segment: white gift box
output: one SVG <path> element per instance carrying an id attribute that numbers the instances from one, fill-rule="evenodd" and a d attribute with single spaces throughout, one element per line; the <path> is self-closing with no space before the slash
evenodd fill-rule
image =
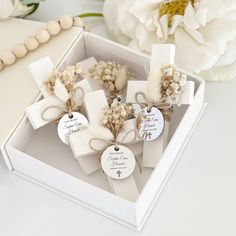
<path id="1" fill-rule="evenodd" d="M 35 131 L 26 117 L 22 120 L 7 142 L 4 147 L 12 167 L 12 172 L 59 194 L 94 211 L 134 229 L 140 230 L 144 224 L 148 216 L 173 170 L 184 148 L 203 112 L 205 107 L 204 98 L 204 81 L 194 76 L 188 75 L 188 80 L 194 81 L 195 85 L 195 93 L 192 105 L 184 105 L 180 107 L 176 107 L 170 123 L 170 133 L 167 147 L 164 152 L 162 157 L 155 169 L 144 168 L 141 174 L 136 166 L 134 175 L 140 194 L 136 202 L 132 202 L 124 199 L 111 193 L 107 179 L 104 173 L 100 170 L 88 176 L 83 174 L 69 147 L 62 144 L 57 135 L 55 124 L 51 123 Z M 94 57 L 98 60 L 114 60 L 120 63 L 126 64 L 134 70 L 136 79 L 141 80 L 147 79 L 146 71 L 149 67 L 150 57 L 98 36 L 86 32 L 81 34 L 73 45 L 68 51 L 61 63 L 59 67 L 70 65 L 87 58 Z"/>

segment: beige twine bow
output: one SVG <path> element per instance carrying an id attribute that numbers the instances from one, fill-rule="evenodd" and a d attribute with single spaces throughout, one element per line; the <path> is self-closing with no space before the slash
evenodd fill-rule
<path id="1" fill-rule="evenodd" d="M 62 118 L 64 115 L 68 113 L 69 117 L 72 117 L 72 112 L 79 112 L 80 110 L 80 106 L 76 106 L 76 108 L 73 100 L 74 93 L 78 90 L 80 90 L 82 95 L 80 100 L 83 100 L 84 96 L 84 91 L 82 87 L 78 87 L 70 91 L 71 97 L 65 104 L 65 109 L 63 109 L 63 107 L 55 105 L 49 106 L 44 109 L 41 114 L 41 116 L 42 120 L 47 121 L 53 121 L 58 122 L 58 120 Z M 51 109 L 58 109 L 60 113 L 56 117 L 52 118 L 47 118 L 45 117 L 45 113 Z"/>
<path id="2" fill-rule="evenodd" d="M 118 145 L 123 145 L 125 146 L 129 144 L 132 144 L 136 139 L 137 134 L 135 129 L 132 129 L 128 131 L 121 140 L 122 141 L 118 141 L 117 138 L 113 138 L 112 140 L 108 140 L 101 138 L 94 138 L 90 139 L 89 144 L 90 148 L 94 151 L 98 153 L 100 155 L 110 146 L 114 145 L 116 150 L 117 148 L 118 150 Z M 98 141 L 104 142 L 104 147 L 100 148 L 96 148 L 95 142 Z M 125 142 L 126 139 L 130 133 L 134 132 L 132 133 L 134 133 L 133 139 L 131 141 L 127 142 Z M 136 161 L 138 165 L 140 172 L 142 172 L 142 168 L 136 156 L 134 155 Z"/>
<path id="3" fill-rule="evenodd" d="M 142 92 L 136 92 L 135 95 L 135 100 L 137 104 L 138 104 L 143 108 L 147 107 L 147 111 L 151 111 L 151 108 L 154 107 L 158 108 L 162 113 L 166 120 L 170 120 L 170 117 L 173 112 L 173 105 L 169 103 L 165 103 L 162 99 L 156 102 L 151 99 L 150 99 Z M 142 97 L 144 101 L 145 102 L 142 102 L 140 101 L 140 97 Z"/>

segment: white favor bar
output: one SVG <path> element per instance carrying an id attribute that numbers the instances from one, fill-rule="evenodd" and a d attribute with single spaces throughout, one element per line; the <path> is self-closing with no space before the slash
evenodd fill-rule
<path id="1" fill-rule="evenodd" d="M 103 139 L 108 139 L 108 140 L 112 138 L 112 136 L 109 131 L 105 128 L 101 126 L 92 126 L 92 128 L 90 128 L 84 129 L 79 132 L 72 133 L 69 137 L 70 146 L 71 146 L 73 152 L 76 159 L 88 157 L 97 154 L 95 153 L 97 152 L 90 148 L 89 141 L 93 138 L 97 138 L 99 137 Z M 136 138 L 135 142 L 129 145 L 127 145 L 133 152 L 135 156 L 140 156 L 142 153 L 142 142 L 143 141 L 138 138 Z M 121 141 L 126 133 L 131 129 L 135 129 L 135 119 L 133 119 L 125 121 L 123 131 L 119 134 L 118 139 L 118 141 Z M 100 150 L 101 149 L 106 145 L 104 142 L 100 141 L 96 141 L 96 149 Z M 133 135 L 131 134 L 126 137 L 125 142 L 129 142 L 133 139 Z M 93 131 L 93 129 L 99 129 L 99 134 L 96 133 L 96 130 Z M 108 137 L 104 137 L 106 136 L 107 133 Z M 100 136 L 103 135 L 102 137 Z"/>
<path id="2" fill-rule="evenodd" d="M 145 167 L 154 168 L 158 163 L 161 158 L 164 151 L 168 143 L 169 122 L 170 121 L 165 121 L 165 126 L 162 134 L 158 138 L 158 139 L 152 141 L 148 141 L 144 142 L 143 149 L 143 155 L 142 166 Z"/>
<path id="3" fill-rule="evenodd" d="M 31 105 L 25 109 L 25 112 L 31 124 L 34 129 L 37 129 L 49 123 L 51 121 L 47 121 L 43 119 L 42 118 L 42 114 L 43 110 L 50 106 L 55 106 L 61 108 L 61 110 L 64 110 L 65 106 L 60 100 L 52 96 L 48 96 L 48 97 L 41 100 Z M 50 112 L 48 109 L 47 113 L 47 117 L 46 115 L 44 115 L 48 118 L 53 120 L 56 117 L 61 113 L 60 109 L 50 109 Z"/>
<path id="4" fill-rule="evenodd" d="M 188 105 L 193 103 L 194 95 L 194 82 L 192 81 L 186 81 L 186 83 L 183 87 L 183 92 L 180 97 L 179 100 L 178 104 L 183 105 Z"/>
<path id="5" fill-rule="evenodd" d="M 55 68 L 50 58 L 49 57 L 45 57 L 32 63 L 28 67 L 31 74 L 34 80 L 41 92 L 44 97 L 49 96 L 49 94 L 44 85 L 44 82 L 49 79 L 51 75 L 54 68 Z M 88 83 L 93 90 L 96 85 L 97 87 L 97 81 L 93 81 L 90 77 L 88 70 L 91 67 L 97 63 L 94 57 L 91 57 L 80 62 L 82 65 L 82 72 L 84 73 L 84 77 L 88 79 Z"/>
<path id="6" fill-rule="evenodd" d="M 60 100 L 53 96 L 47 96 L 47 97 L 43 99 L 38 102 L 34 103 L 28 107 L 27 107 L 25 111 L 27 116 L 29 119 L 34 129 L 37 129 L 49 123 L 50 123 L 50 121 L 46 121 L 42 119 L 42 113 L 45 108 L 52 106 L 58 106 L 64 109 L 64 105 Z M 90 86 L 86 80 L 82 80 L 75 85 L 75 87 L 81 87 L 85 92 L 89 92 L 91 91 L 91 87 Z M 45 115 L 46 116 L 52 118 L 52 119 L 58 115 L 59 115 L 59 113 L 58 109 L 49 109 Z M 81 97 L 81 91 L 77 90 L 75 94 L 75 98 L 80 97 Z"/>
<path id="7" fill-rule="evenodd" d="M 128 81 L 126 102 L 131 103 L 136 103 L 135 98 L 135 94 L 138 92 L 142 92 L 147 95 L 147 97 L 157 102 L 161 97 L 161 74 L 160 76 L 162 66 L 170 64 L 174 64 L 175 50 L 175 46 L 170 44 L 153 45 L 151 58 L 150 71 L 148 81 Z M 157 140 L 151 141 L 145 141 L 143 149 L 143 167 L 150 167 L 154 168 L 157 164 L 160 159 L 168 141 L 169 122 L 165 120 L 165 126 L 162 134 Z M 194 83 L 188 80 L 183 89 L 183 93 L 182 93 L 178 102 L 178 105 L 185 104 L 190 104 L 193 102 L 194 92 Z M 140 100 L 140 102 L 144 102 L 144 100 Z"/>
<path id="8" fill-rule="evenodd" d="M 105 94 L 103 90 L 98 90 L 93 92 L 87 93 L 84 98 L 84 107 L 87 113 L 89 120 L 91 126 L 97 126 L 97 129 L 102 130 L 101 123 L 100 123 L 103 117 L 103 109 L 107 107 L 108 105 Z M 69 137 L 69 141 L 76 159 L 80 160 L 87 157 L 92 155 L 93 157 L 97 153 L 90 147 L 89 142 L 92 138 L 97 138 L 102 136 L 95 136 L 90 131 L 89 133 L 89 128 L 79 132 L 73 133 Z M 114 193 L 126 199 L 131 200 L 136 199 L 138 195 L 137 187 L 134 179 L 132 175 L 130 177 L 124 180 L 116 180 L 108 177 L 109 183 L 113 192 Z M 130 121 L 126 121 L 126 123 L 124 126 L 124 130 L 119 136 L 121 140 L 127 132 L 135 127 L 135 121 L 134 120 Z M 96 141 L 96 149 L 100 150 L 105 147 L 106 143 L 102 142 Z M 103 132 L 99 131 L 102 135 L 107 132 L 105 127 Z M 133 138 L 129 136 L 126 140 L 128 142 Z M 133 149 L 139 149 L 138 148 L 133 146 Z M 137 150 L 138 153 L 141 150 Z M 96 170 L 94 167 L 94 171 Z M 93 132 L 96 133 L 96 131 Z"/>
<path id="9" fill-rule="evenodd" d="M 98 90 L 88 93 L 86 93 L 84 97 L 84 107 L 90 123 L 92 125 L 99 125 L 100 127 L 100 123 L 103 117 L 103 113 L 104 108 L 108 107 L 107 99 L 103 90 Z"/>
<path id="10" fill-rule="evenodd" d="M 169 64 L 174 64 L 175 50 L 175 46 L 172 44 L 156 44 L 152 46 L 152 50 L 150 67 L 150 71 L 148 77 L 147 97 L 155 101 L 156 101 L 160 100 L 161 96 L 161 69 L 164 65 Z"/>
<path id="11" fill-rule="evenodd" d="M 45 57 L 32 63 L 28 66 L 30 72 L 32 76 L 32 77 L 40 90 L 43 96 L 44 97 L 49 96 L 49 94 L 44 85 L 44 82 L 51 76 L 54 66 L 50 58 L 49 57 Z"/>
<path id="12" fill-rule="evenodd" d="M 133 175 L 130 176 L 124 179 L 120 180 L 113 179 L 109 177 L 107 177 L 108 180 L 112 190 L 112 192 L 121 197 L 127 200 L 134 202 L 136 201 L 139 195 L 139 193 Z"/>
<path id="13" fill-rule="evenodd" d="M 128 81 L 127 89 L 126 102 L 129 103 L 136 103 L 135 98 L 135 93 L 140 92 L 147 94 L 148 86 L 148 81 Z M 183 87 L 183 92 L 180 96 L 180 98 L 178 104 L 184 105 L 188 105 L 192 103 L 193 102 L 194 94 L 194 82 L 192 81 L 186 81 L 186 83 Z M 144 102 L 144 100 L 140 99 L 140 102 Z"/>
<path id="14" fill-rule="evenodd" d="M 99 159 L 99 156 L 97 155 L 92 155 L 92 156 L 81 158 L 79 158 L 77 159 L 83 172 L 85 175 L 89 175 L 98 170 L 102 167 L 101 166 Z"/>

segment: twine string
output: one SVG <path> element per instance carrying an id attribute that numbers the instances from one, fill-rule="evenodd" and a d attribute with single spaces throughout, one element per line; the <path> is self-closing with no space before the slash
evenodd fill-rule
<path id="1" fill-rule="evenodd" d="M 161 111 L 164 116 L 166 120 L 169 120 L 171 115 L 173 111 L 173 105 L 169 103 L 167 103 L 162 99 L 158 101 L 154 101 L 146 96 L 146 94 L 142 92 L 136 92 L 135 95 L 135 99 L 136 103 L 140 105 L 141 108 L 143 108 L 147 107 L 147 111 L 150 112 L 153 106 L 154 107 L 158 108 Z M 141 97 L 144 101 L 143 103 L 141 99 Z"/>
<path id="2" fill-rule="evenodd" d="M 130 129 L 129 131 L 125 133 L 126 134 L 122 137 L 121 141 L 116 140 L 118 139 L 109 140 L 101 138 L 94 138 L 90 139 L 89 144 L 90 148 L 94 151 L 100 155 L 109 147 L 113 145 L 115 146 L 115 150 L 117 150 L 118 146 L 119 145 L 123 145 L 125 146 L 131 144 L 136 140 L 137 134 L 136 130 L 134 129 Z M 105 145 L 101 148 L 97 148 L 95 142 L 97 142 L 98 141 L 105 143 L 103 144 Z M 134 135 L 132 139 L 128 142 L 125 142 L 126 138 L 128 137 L 130 133 L 134 133 Z M 142 167 L 138 160 L 136 156 L 134 155 L 136 162 L 138 165 L 140 172 L 142 172 Z"/>
<path id="3" fill-rule="evenodd" d="M 44 108 L 41 114 L 41 116 L 42 120 L 51 122 L 54 121 L 56 122 L 66 114 L 68 114 L 70 118 L 71 117 L 73 116 L 72 113 L 72 112 L 76 112 L 80 111 L 80 106 L 75 106 L 73 99 L 74 95 L 77 90 L 80 90 L 81 92 L 81 96 L 80 100 L 82 101 L 84 97 L 85 92 L 84 91 L 82 87 L 79 86 L 74 89 L 70 91 L 71 95 L 71 97 L 65 104 L 65 108 L 62 107 L 64 106 L 55 105 L 51 105 Z M 57 116 L 50 118 L 48 118 L 45 116 L 46 112 L 50 110 L 51 109 L 55 109 L 59 110 L 59 114 Z"/>

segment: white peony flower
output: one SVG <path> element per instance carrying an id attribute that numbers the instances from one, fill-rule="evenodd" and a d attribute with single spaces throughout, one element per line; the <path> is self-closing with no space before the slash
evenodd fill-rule
<path id="1" fill-rule="evenodd" d="M 219 80 L 222 81 L 232 79 L 236 74 L 236 0 L 171 0 L 167 1 L 159 0 L 106 0 L 104 4 L 104 16 L 107 27 L 117 41 L 139 50 L 149 53 L 151 49 L 151 45 L 155 43 L 174 43 L 176 46 L 176 65 L 188 71 L 194 72 L 206 79 L 215 81 Z"/>
<path id="2" fill-rule="evenodd" d="M 3 20 L 8 18 L 9 17 L 23 17 L 33 12 L 37 8 L 38 4 L 41 1 L 37 0 L 23 0 L 25 1 L 19 0 L 0 0 L 0 20 Z"/>

